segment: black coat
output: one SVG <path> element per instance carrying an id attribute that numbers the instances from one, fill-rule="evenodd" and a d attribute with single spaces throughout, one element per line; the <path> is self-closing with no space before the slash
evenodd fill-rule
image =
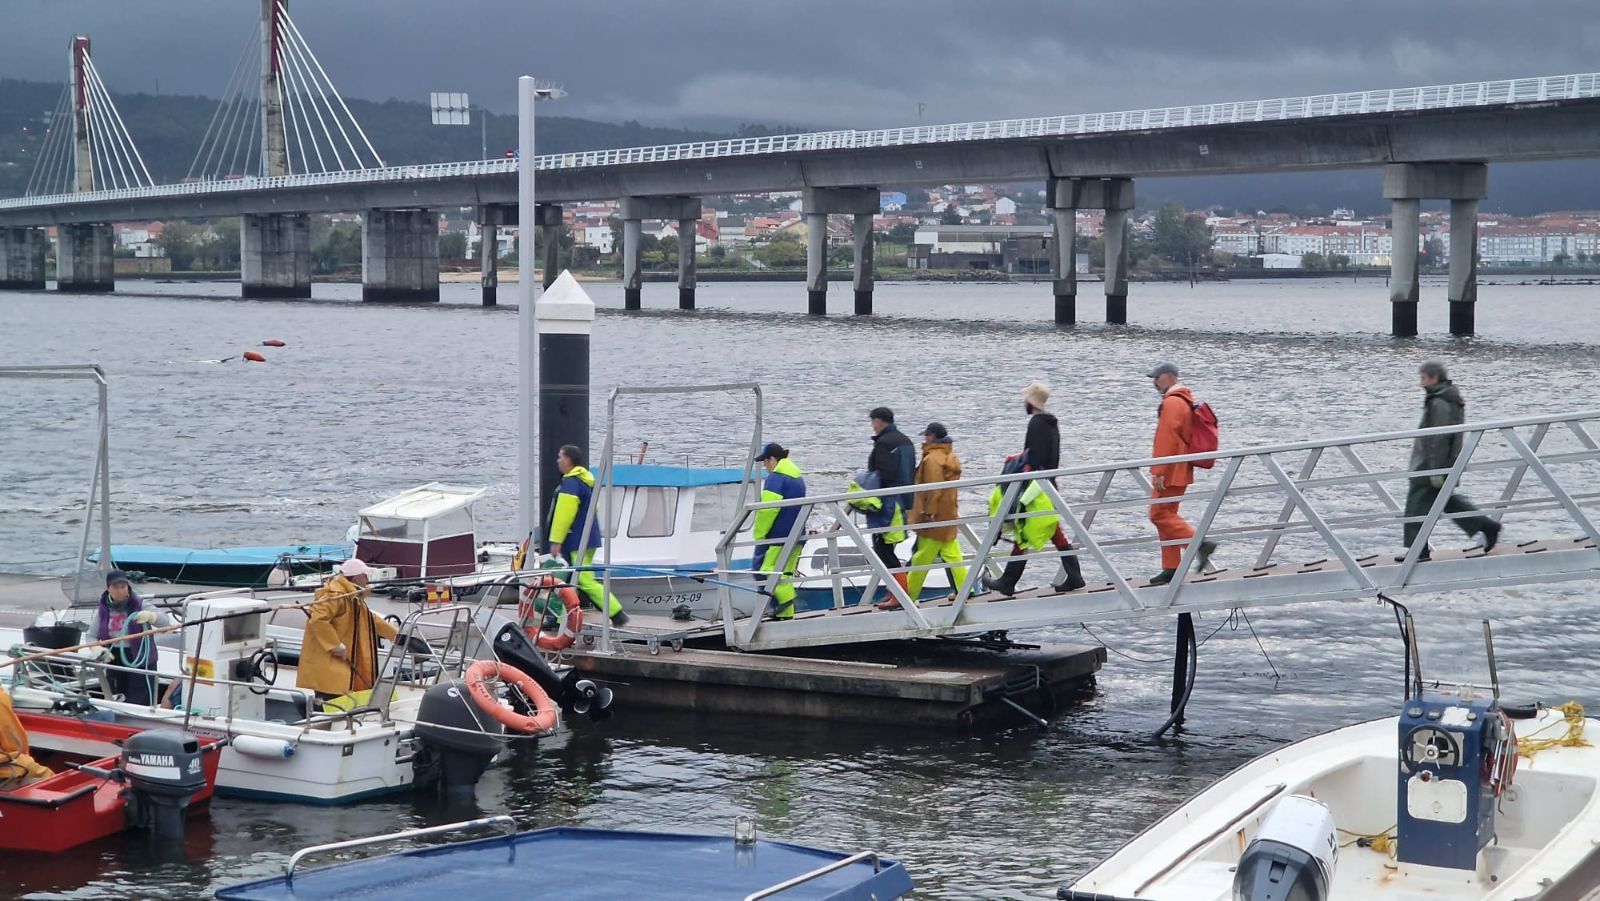
<path id="1" fill-rule="evenodd" d="M 912 485 L 915 472 L 915 451 L 909 439 L 891 424 L 873 438 L 873 444 L 867 464 L 868 471 L 878 473 L 881 488 L 891 488 Z"/>
<path id="2" fill-rule="evenodd" d="M 1027 428 L 1024 448 L 1027 455 L 1027 465 L 1032 470 L 1052 470 L 1060 467 L 1060 437 L 1058 421 L 1054 415 L 1040 410 L 1031 416 Z"/>

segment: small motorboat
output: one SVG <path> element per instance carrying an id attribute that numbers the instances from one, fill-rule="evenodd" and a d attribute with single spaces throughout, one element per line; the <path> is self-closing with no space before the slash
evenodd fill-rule
<path id="1" fill-rule="evenodd" d="M 0 786 L 0 850 L 55 853 L 129 829 L 148 829 L 158 838 L 181 837 L 186 815 L 208 802 L 214 789 L 222 741 L 216 738 L 202 738 L 174 729 L 138 729 L 103 721 L 89 721 L 18 710 L 15 718 L 27 732 L 33 760 L 55 771 L 54 775 L 15 787 Z"/>
<path id="2" fill-rule="evenodd" d="M 127 571 L 142 573 L 145 579 L 181 584 L 227 587 L 264 587 L 281 574 L 304 575 L 327 572 L 350 555 L 350 546 L 330 544 L 273 545 L 197 549 L 171 546 L 133 545 L 111 545 L 111 557 L 114 566 Z M 88 557 L 91 562 L 97 561 L 98 552 Z"/>
<path id="3" fill-rule="evenodd" d="M 785 901 L 891 901 L 906 896 L 915 886 L 901 863 L 871 852 L 850 854 L 757 838 L 751 819 L 741 816 L 732 837 L 557 827 L 518 833 L 513 818 L 501 816 L 302 849 L 290 858 L 284 875 L 224 888 L 216 896 L 224 901 L 276 901 L 362 897 L 402 886 L 407 897 L 544 898 L 633 901 L 644 898 L 672 901 L 781 898 Z M 307 869 L 298 866 L 306 858 L 391 841 L 409 841 L 450 832 L 491 827 L 507 831 L 505 835 L 456 842 Z"/>
<path id="4" fill-rule="evenodd" d="M 1600 725 L 1573 703 L 1558 709 L 1500 704 L 1498 687 L 1434 684 L 1424 688 L 1413 650 L 1409 657 L 1415 668 L 1398 715 L 1333 730 L 1284 746 L 1233 771 L 1143 832 L 1068 888 L 1061 889 L 1057 898 L 1079 901 L 1371 901 L 1426 898 L 1442 901 L 1576 901 L 1600 885 L 1600 750 L 1582 736 L 1600 736 Z"/>

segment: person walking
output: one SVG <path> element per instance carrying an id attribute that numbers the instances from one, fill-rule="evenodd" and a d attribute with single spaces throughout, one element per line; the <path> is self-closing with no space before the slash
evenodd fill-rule
<path id="1" fill-rule="evenodd" d="M 1049 385 L 1035 380 L 1022 391 L 1025 411 L 1029 416 L 1024 445 L 1025 459 L 1025 470 L 1038 471 L 1060 469 L 1060 434 L 1058 419 L 1046 409 L 1050 394 Z M 1062 552 L 1059 569 L 1052 581 L 1052 588 L 1062 592 L 1079 590 L 1086 586 L 1078 556 L 1070 553 L 1074 548 L 1065 534 L 1063 524 L 1059 520 L 1050 541 L 1056 549 Z"/>
<path id="2" fill-rule="evenodd" d="M 1156 463 L 1151 467 L 1152 499 L 1157 501 L 1150 506 L 1149 517 L 1163 543 L 1161 550 L 1161 571 L 1149 580 L 1150 586 L 1168 584 L 1174 576 L 1194 530 L 1180 515 L 1179 500 L 1194 481 L 1192 464 L 1186 462 Z M 1146 373 L 1162 398 L 1154 439 L 1152 457 L 1161 458 L 1187 454 L 1194 421 L 1194 401 L 1192 391 L 1181 383 L 1178 368 L 1170 362 L 1162 362 Z M 1196 563 L 1198 570 L 1206 570 L 1217 547 L 1215 542 L 1207 540 L 1201 543 Z"/>
<path id="3" fill-rule="evenodd" d="M 1464 424 L 1464 401 L 1457 386 L 1450 380 L 1445 365 L 1438 361 L 1426 361 L 1419 368 L 1419 385 L 1424 391 L 1423 413 L 1418 428 L 1424 429 Z M 1421 530 L 1421 520 L 1432 509 L 1445 482 L 1443 474 L 1410 477 L 1404 513 L 1407 520 L 1403 528 L 1404 545 L 1409 551 Z M 1449 469 L 1456 463 L 1462 447 L 1462 433 L 1416 437 L 1408 466 L 1412 472 Z M 1485 552 L 1492 550 L 1499 540 L 1502 525 L 1486 515 L 1478 515 L 1452 519 L 1468 535 L 1481 535 Z M 1475 512 L 1479 509 L 1462 495 L 1452 494 L 1445 501 L 1443 514 Z M 1419 557 L 1423 561 L 1431 559 L 1431 546 L 1425 545 Z M 1403 553 L 1395 558 L 1398 563 L 1406 558 Z"/>
<path id="4" fill-rule="evenodd" d="M 916 464 L 915 452 L 909 438 L 896 428 L 894 411 L 884 405 L 870 410 L 869 420 L 874 433 L 873 442 L 867 465 L 867 473 L 876 476 L 877 488 L 888 489 L 912 485 Z M 902 566 L 894 546 L 905 539 L 903 530 L 895 529 L 872 535 L 873 551 L 888 569 L 894 570 Z M 883 519 L 881 525 L 898 526 L 904 523 L 908 496 L 903 493 L 883 496 L 883 508 L 876 518 L 869 516 L 869 526 L 879 526 L 873 519 Z M 896 573 L 895 577 L 903 586 L 907 583 L 905 573 Z"/>
<path id="5" fill-rule="evenodd" d="M 917 538 L 906 583 L 907 597 L 917 601 L 932 565 L 939 560 L 949 569 L 951 586 L 954 590 L 966 579 L 967 569 L 964 565 L 958 536 L 959 528 L 952 521 L 959 517 L 958 491 L 954 486 L 921 491 L 914 495 L 909 520 Z M 915 485 L 924 486 L 960 480 L 962 473 L 961 464 L 954 452 L 947 428 L 939 422 L 932 422 L 923 431 L 922 457 L 915 474 Z M 900 609 L 900 602 L 892 596 L 879 605 L 879 609 Z M 947 523 L 938 525 L 920 525 L 925 523 Z"/>
<path id="6" fill-rule="evenodd" d="M 625 625 L 628 619 L 615 595 L 606 592 L 604 585 L 595 575 L 592 565 L 602 545 L 601 513 L 597 507 L 591 518 L 589 510 L 594 503 L 595 477 L 585 468 L 583 450 L 575 445 L 564 445 L 558 450 L 557 467 L 562 477 L 552 505 L 548 552 L 551 556 L 565 559 L 564 551 L 583 549 L 582 560 L 569 560 L 576 572 L 575 585 L 594 607 L 605 612 L 615 627 Z M 574 534 L 574 530 L 582 530 L 587 520 L 589 524 L 586 541 Z"/>
<path id="7" fill-rule="evenodd" d="M 794 618 L 796 593 L 791 581 L 801 557 L 804 542 L 797 536 L 787 557 L 780 562 L 785 544 L 805 526 L 801 513 L 808 508 L 803 505 L 762 509 L 756 513 L 752 534 L 752 540 L 766 543 L 756 545 L 751 567 L 756 571 L 769 574 L 765 579 L 775 603 L 774 619 L 787 620 Z M 806 497 L 806 488 L 801 471 L 789 458 L 789 451 L 776 443 L 767 443 L 757 457 L 768 473 L 763 483 L 760 500 L 764 503 Z"/>

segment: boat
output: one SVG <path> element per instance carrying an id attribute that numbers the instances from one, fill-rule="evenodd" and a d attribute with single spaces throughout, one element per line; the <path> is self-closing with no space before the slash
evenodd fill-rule
<path id="1" fill-rule="evenodd" d="M 327 572 L 350 555 L 350 546 L 341 544 L 300 544 L 273 546 L 250 546 L 200 549 L 170 546 L 142 545 L 111 545 L 112 565 L 131 573 L 141 573 L 144 580 L 157 580 L 180 584 L 226 587 L 266 587 L 279 574 L 303 575 Z M 98 552 L 87 559 L 97 563 Z"/>
<path id="2" fill-rule="evenodd" d="M 1501 703 L 1497 679 L 1490 686 L 1423 684 L 1413 649 L 1406 690 L 1398 715 L 1340 728 L 1281 747 L 1236 769 L 1138 835 L 1057 896 L 1070 901 L 1362 901 L 1429 898 L 1444 901 L 1554 901 L 1583 898 L 1600 885 L 1600 749 L 1583 738 L 1600 736 L 1600 724 L 1572 703 L 1559 708 Z M 1495 671 L 1488 622 L 1484 623 L 1492 675 Z"/>
<path id="3" fill-rule="evenodd" d="M 100 686 L 99 672 L 109 666 L 82 652 L 60 649 L 16 669 L 11 689 L 17 708 L 101 717 L 135 728 L 182 725 L 198 736 L 227 740 L 219 765 L 218 792 L 223 795 L 318 804 L 341 804 L 421 785 L 447 791 L 467 790 L 518 734 L 498 721 L 512 704 L 549 713 L 549 722 L 534 735 L 554 729 L 557 702 L 582 712 L 609 706 L 609 694 L 571 671 L 562 676 L 544 666 L 536 651 L 519 656 L 518 672 L 536 672 L 541 698 L 508 695 L 494 704 L 476 704 L 468 699 L 469 670 L 477 660 L 495 658 L 490 641 L 473 623 L 474 608 L 440 604 L 411 612 L 401 624 L 401 635 L 381 656 L 378 685 L 340 711 L 319 707 L 310 692 L 294 687 L 295 670 L 279 659 L 270 631 L 272 616 L 309 599 L 304 593 L 262 593 L 238 589 L 197 595 L 184 601 L 177 648 L 157 656 L 162 697 L 175 682 L 182 691 L 183 704 L 145 706 L 110 697 Z M 459 764 L 458 757 L 470 758 L 478 766 Z"/>
<path id="4" fill-rule="evenodd" d="M 148 829 L 158 837 L 181 836 L 186 815 L 205 806 L 213 793 L 222 746 L 222 739 L 200 737 L 169 729 L 144 730 L 102 721 L 90 721 L 21 710 L 15 716 L 28 734 L 31 755 L 36 762 L 55 770 L 54 775 L 18 787 L 0 788 L 0 850 L 56 853 L 130 829 Z"/>
<path id="5" fill-rule="evenodd" d="M 292 854 L 283 875 L 222 888 L 215 896 L 223 901 L 277 901 L 361 897 L 403 885 L 408 896 L 448 895 L 481 898 L 564 898 L 679 901 L 780 898 L 786 901 L 891 901 L 906 896 L 915 886 L 901 863 L 872 852 L 850 854 L 758 838 L 749 817 L 740 817 L 733 837 L 558 827 L 519 832 L 512 817 L 500 816 L 312 847 Z M 308 858 L 396 841 L 412 841 L 452 832 L 487 828 L 503 830 L 504 835 L 466 840 L 311 868 L 299 867 Z"/>

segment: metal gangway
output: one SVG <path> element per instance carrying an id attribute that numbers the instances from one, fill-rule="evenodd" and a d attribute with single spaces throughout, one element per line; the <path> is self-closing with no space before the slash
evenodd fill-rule
<path id="1" fill-rule="evenodd" d="M 758 546 L 744 529 L 759 510 L 799 505 L 808 533 L 788 536 L 780 560 L 803 540 L 806 554 L 827 554 L 835 597 L 841 584 L 865 585 L 867 599 L 880 587 L 900 602 L 900 610 L 879 610 L 868 601 L 774 621 L 770 594 L 755 615 L 739 616 L 725 599 L 722 621 L 727 646 L 751 651 L 913 638 L 959 638 L 1063 624 L 1169 616 L 1196 612 L 1536 584 L 1600 577 L 1600 535 L 1594 522 L 1600 498 L 1599 410 L 1429 429 L 1364 435 L 958 481 L 872 492 L 880 498 L 904 494 L 907 506 L 923 491 L 956 487 L 963 516 L 927 525 L 958 525 L 966 574 L 948 598 L 912 600 L 894 576 L 914 567 L 887 568 L 869 549 L 873 536 L 893 529 L 868 527 L 852 515 L 847 503 L 863 493 L 815 495 L 799 500 L 746 504 L 719 546 L 719 566 L 732 573 Z M 1152 585 L 1162 543 L 1148 519 L 1153 463 L 1213 460 L 1213 469 L 1198 469 L 1181 508 L 1197 534 L 1185 547 L 1177 574 L 1168 584 Z M 1048 544 L 1040 551 L 1011 557 L 1010 530 L 1031 515 L 1059 516 L 1089 586 L 1066 594 L 1047 587 L 1061 553 Z M 1503 526 L 1499 545 L 1488 554 L 1450 523 L 1475 513 L 1446 513 L 1446 500 L 1460 491 Z M 1448 469 L 1411 470 L 1408 457 L 1416 438 L 1458 435 L 1460 451 Z M 983 590 L 979 576 L 1016 560 L 1030 560 L 1028 578 L 1047 586 L 1021 589 L 1013 597 Z M 1438 496 L 1423 514 L 1406 517 L 1403 502 L 1412 479 L 1443 479 Z M 1041 486 L 1053 509 L 1032 514 L 1014 512 L 1013 503 L 1030 481 Z M 1202 540 L 1218 542 L 1212 571 L 1194 571 Z M 1417 541 L 1406 551 L 1401 530 L 1409 522 L 1419 526 Z M 989 501 L 996 491 L 1001 499 L 992 514 Z M 1431 560 L 1421 558 L 1431 540 Z"/>

